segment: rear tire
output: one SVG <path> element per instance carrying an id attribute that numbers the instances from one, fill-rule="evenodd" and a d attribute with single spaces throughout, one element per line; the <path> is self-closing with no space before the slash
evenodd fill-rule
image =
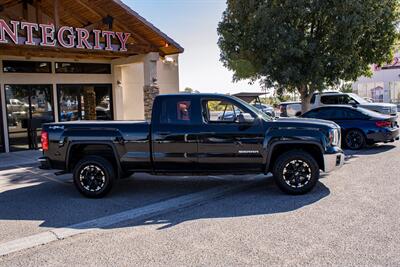
<path id="1" fill-rule="evenodd" d="M 344 143 L 346 147 L 352 150 L 357 150 L 361 149 L 365 146 L 366 142 L 365 136 L 364 135 L 360 130 L 354 129 L 353 130 L 349 130 L 346 134 L 344 139 Z"/>
<path id="2" fill-rule="evenodd" d="M 74 169 L 73 173 L 73 177 L 74 183 L 79 192 L 86 197 L 91 198 L 99 198 L 103 197 L 109 193 L 114 183 L 115 179 L 115 171 L 113 166 L 110 162 L 103 158 L 98 156 L 87 156 L 78 162 Z"/>
<path id="3" fill-rule="evenodd" d="M 295 195 L 299 195 L 307 193 L 313 189 L 318 182 L 320 173 L 318 164 L 316 160 L 308 153 L 304 151 L 298 150 L 292 150 L 294 151 L 289 151 L 279 156 L 275 163 L 273 169 L 273 173 L 274 179 L 278 187 L 285 193 Z"/>

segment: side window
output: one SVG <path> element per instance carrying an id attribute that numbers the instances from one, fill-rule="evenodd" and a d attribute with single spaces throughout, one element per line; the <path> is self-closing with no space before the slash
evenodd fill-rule
<path id="1" fill-rule="evenodd" d="M 218 100 L 214 100 L 210 99 L 211 100 L 203 100 L 202 105 L 203 112 L 202 112 L 204 120 L 208 122 L 216 122 L 233 123 L 238 122 L 238 115 L 251 116 L 245 113 L 241 109 L 231 102 Z"/>
<path id="2" fill-rule="evenodd" d="M 192 109 L 192 104 L 190 100 L 185 100 L 167 99 L 162 102 L 161 107 L 160 124 L 190 124 L 193 118 Z"/>
<path id="3" fill-rule="evenodd" d="M 357 120 L 364 119 L 365 117 L 364 115 L 357 111 L 349 110 L 347 111 L 346 112 L 346 117 L 349 119 Z"/>
<path id="4" fill-rule="evenodd" d="M 350 96 L 346 95 L 341 95 L 339 98 L 339 100 L 338 104 L 349 104 L 349 103 L 352 99 Z"/>
<path id="5" fill-rule="evenodd" d="M 317 109 L 314 109 L 316 110 L 312 110 L 304 114 L 303 117 L 308 118 L 319 118 L 319 111 L 321 110 Z"/>
<path id="6" fill-rule="evenodd" d="M 329 95 L 325 96 L 321 96 L 321 103 L 328 105 L 340 104 L 339 103 L 339 96 L 332 95 Z"/>
<path id="7" fill-rule="evenodd" d="M 310 100 L 310 104 L 314 104 L 316 99 L 316 94 L 313 94 Z"/>

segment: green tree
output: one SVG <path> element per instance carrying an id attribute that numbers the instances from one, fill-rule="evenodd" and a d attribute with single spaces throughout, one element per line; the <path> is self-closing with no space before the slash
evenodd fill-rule
<path id="1" fill-rule="evenodd" d="M 198 93 L 200 92 L 189 87 L 186 87 L 183 92 L 186 93 Z"/>
<path id="2" fill-rule="evenodd" d="M 301 96 L 303 111 L 309 109 L 309 101 L 314 91 L 323 89 L 336 84 L 341 80 L 346 81 L 356 80 L 361 75 L 371 75 L 369 66 L 373 63 L 379 64 L 392 61 L 393 46 L 398 36 L 397 27 L 399 0 L 337 0 L 333 1 L 321 0 L 227 0 L 227 9 L 223 12 L 223 17 L 218 27 L 219 38 L 218 43 L 221 50 L 221 60 L 226 67 L 234 72 L 233 80 L 249 79 L 253 82 L 259 80 L 267 87 L 275 87 L 278 93 L 283 91 L 292 92 L 297 90 Z"/>

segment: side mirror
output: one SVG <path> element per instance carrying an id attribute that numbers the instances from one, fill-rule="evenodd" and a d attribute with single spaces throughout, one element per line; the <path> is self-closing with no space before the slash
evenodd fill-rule
<path id="1" fill-rule="evenodd" d="M 252 114 L 246 113 L 242 113 L 237 116 L 238 122 L 238 123 L 243 124 L 251 124 L 253 123 L 255 119 L 250 115 Z"/>
<path id="2" fill-rule="evenodd" d="M 352 99 L 353 100 L 351 100 L 347 103 L 351 105 L 355 105 L 358 103 L 356 101 Z"/>

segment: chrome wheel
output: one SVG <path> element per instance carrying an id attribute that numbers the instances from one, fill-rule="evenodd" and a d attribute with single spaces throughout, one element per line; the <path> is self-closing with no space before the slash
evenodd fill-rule
<path id="1" fill-rule="evenodd" d="M 312 177 L 312 173 L 310 165 L 306 162 L 305 161 L 296 159 L 291 161 L 286 164 L 283 170 L 283 178 L 286 184 L 293 188 L 299 188 L 303 187 L 309 183 Z"/>
<path id="2" fill-rule="evenodd" d="M 92 192 L 98 192 L 103 189 L 106 183 L 106 177 L 104 172 L 100 167 L 93 164 L 91 164 L 86 166 L 80 171 L 79 178 L 81 186 L 86 190 Z"/>

